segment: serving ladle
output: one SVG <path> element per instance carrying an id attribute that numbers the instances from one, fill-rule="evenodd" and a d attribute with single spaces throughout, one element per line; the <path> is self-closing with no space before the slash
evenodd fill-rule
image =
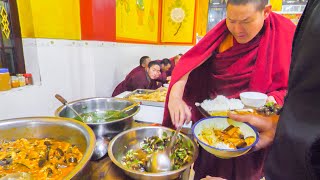
<path id="1" fill-rule="evenodd" d="M 168 147 L 161 151 L 154 152 L 151 156 L 147 164 L 147 170 L 154 173 L 170 171 L 172 168 L 174 161 L 170 158 L 172 153 L 172 149 L 174 145 L 176 140 L 179 133 L 182 128 L 182 126 L 181 126 L 177 128 L 174 134 L 171 138 L 170 143 Z"/>
<path id="2" fill-rule="evenodd" d="M 55 96 L 62 104 L 66 106 L 73 111 L 74 114 L 81 119 L 82 122 L 86 122 L 85 121 L 76 110 L 71 107 L 66 100 L 66 99 L 61 96 L 62 95 L 56 94 Z"/>

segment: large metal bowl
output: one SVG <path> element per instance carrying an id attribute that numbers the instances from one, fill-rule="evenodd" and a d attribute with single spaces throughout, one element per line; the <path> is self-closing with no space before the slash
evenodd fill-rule
<path id="1" fill-rule="evenodd" d="M 96 147 L 93 154 L 92 159 L 95 160 L 99 159 L 105 155 L 106 155 L 108 147 L 108 142 L 115 136 L 121 132 L 128 129 L 132 127 L 133 120 L 133 116 L 139 112 L 140 108 L 141 107 L 137 106 L 132 109 L 126 112 L 129 116 L 128 117 L 112 121 L 99 123 L 85 123 L 90 127 L 91 127 L 94 132 L 96 136 Z M 135 103 L 135 101 L 130 100 L 126 99 L 114 98 L 106 98 L 90 98 L 73 101 L 68 104 L 80 114 L 98 111 L 117 110 L 121 110 Z M 62 117 L 75 118 L 76 116 L 71 109 L 65 106 L 60 106 L 55 112 L 55 116 Z"/>
<path id="2" fill-rule="evenodd" d="M 108 150 L 108 154 L 111 160 L 129 176 L 134 179 L 141 180 L 161 180 L 176 179 L 180 177 L 183 172 L 193 164 L 196 159 L 198 155 L 198 147 L 195 142 L 185 135 L 181 133 L 180 134 L 183 138 L 183 140 L 191 142 L 193 149 L 193 156 L 192 161 L 187 164 L 179 169 L 174 171 L 165 172 L 159 173 L 154 173 L 142 172 L 131 170 L 121 164 L 121 160 L 128 150 L 132 149 L 137 150 L 135 149 L 140 149 L 140 144 L 145 137 L 157 136 L 161 137 L 164 132 L 171 134 L 173 130 L 165 127 L 159 126 L 149 126 L 143 127 L 135 128 L 128 130 L 119 134 L 110 142 Z"/>
<path id="3" fill-rule="evenodd" d="M 52 139 L 65 141 L 77 146 L 83 154 L 83 158 L 79 163 L 64 179 L 77 178 L 77 174 L 79 175 L 81 170 L 86 166 L 92 155 L 94 149 L 95 141 L 95 137 L 93 131 L 86 125 L 77 121 L 71 119 L 54 117 L 28 117 L 24 118 L 10 119 L 4 120 L 0 120 L 0 139 L 5 140 L 15 140 L 21 138 L 52 138 Z"/>

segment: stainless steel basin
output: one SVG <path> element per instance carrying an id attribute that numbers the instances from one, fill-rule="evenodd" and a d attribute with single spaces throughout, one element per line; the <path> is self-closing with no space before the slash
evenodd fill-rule
<path id="1" fill-rule="evenodd" d="M 83 158 L 75 168 L 63 179 L 80 178 L 76 176 L 86 165 L 90 159 L 92 155 L 94 149 L 95 141 L 95 137 L 93 131 L 86 125 L 77 121 L 71 119 L 54 117 L 27 117 L 25 118 L 18 118 L 14 119 L 0 120 L 0 139 L 5 140 L 15 140 L 21 138 L 52 138 L 52 139 L 65 141 L 77 146 L 83 154 Z"/>
<path id="2" fill-rule="evenodd" d="M 167 172 L 157 173 L 152 173 L 136 171 L 129 169 L 121 164 L 121 160 L 128 150 L 133 149 L 135 150 L 140 149 L 140 144 L 144 139 L 146 137 L 157 136 L 161 137 L 164 131 L 165 132 L 170 135 L 174 130 L 164 127 L 160 126 L 149 126 L 145 127 L 142 127 L 130 129 L 117 135 L 117 136 L 113 138 L 109 145 L 108 154 L 113 163 L 123 170 L 125 174 L 126 174 L 132 178 L 139 180 L 171 180 L 179 178 L 184 171 L 192 165 L 197 158 L 198 154 L 198 147 L 194 141 L 184 134 L 180 133 L 184 141 L 189 141 L 193 150 L 193 157 L 191 161 L 187 164 L 180 168 L 180 169 Z"/>
<path id="3" fill-rule="evenodd" d="M 96 138 L 96 147 L 93 154 L 92 159 L 95 160 L 99 159 L 105 155 L 106 155 L 108 147 L 108 142 L 115 136 L 121 132 L 128 129 L 132 127 L 133 120 L 133 116 L 139 112 L 140 108 L 141 107 L 137 106 L 132 109 L 126 112 L 129 116 L 125 118 L 120 119 L 107 122 L 97 123 L 85 123 L 91 127 L 95 134 Z M 82 99 L 70 102 L 68 104 L 80 114 L 85 113 L 100 111 L 115 110 L 120 110 L 131 105 L 135 103 L 134 101 L 126 99 L 116 98 L 106 98 L 92 98 Z M 64 106 L 60 106 L 55 112 L 55 116 L 62 117 L 75 118 L 76 116 L 68 107 Z"/>

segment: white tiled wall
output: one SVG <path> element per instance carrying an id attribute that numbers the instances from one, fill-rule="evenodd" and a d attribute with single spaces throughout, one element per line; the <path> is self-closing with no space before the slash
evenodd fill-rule
<path id="1" fill-rule="evenodd" d="M 160 59 L 173 56 L 180 53 L 185 53 L 191 46 L 165 46 L 151 45 L 129 44 L 107 42 L 89 41 L 55 40 L 48 39 L 23 39 L 26 67 L 27 71 L 33 74 L 36 86 L 14 90 L 6 92 L 0 92 L 0 119 L 30 116 L 49 115 L 53 115 L 54 111 L 61 104 L 53 97 L 57 93 L 63 95 L 68 101 L 89 97 L 106 96 L 110 96 L 115 86 L 124 79 L 125 75 L 133 68 L 139 64 L 139 58 L 144 55 L 148 55 L 153 59 Z"/>

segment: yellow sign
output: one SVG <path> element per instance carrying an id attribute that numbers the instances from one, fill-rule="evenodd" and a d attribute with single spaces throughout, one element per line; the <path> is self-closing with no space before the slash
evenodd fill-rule
<path id="1" fill-rule="evenodd" d="M 148 42 L 146 41 L 153 42 L 158 42 L 158 29 L 159 7 L 159 0 L 116 0 L 116 36 L 117 40 L 135 41 Z"/>
<path id="2" fill-rule="evenodd" d="M 272 5 L 272 10 L 275 11 L 282 11 L 282 0 L 270 0 L 270 4 Z"/>
<path id="3" fill-rule="evenodd" d="M 165 42 L 186 43 L 192 43 L 194 38 L 194 33 L 195 15 L 195 10 L 196 0 L 163 0 L 162 13 L 162 25 L 161 38 L 161 42 Z"/>
<path id="4" fill-rule="evenodd" d="M 198 35 L 202 37 L 206 35 L 207 31 L 208 13 L 209 4 L 209 0 L 198 0 L 197 15 L 197 31 Z"/>
<path id="5" fill-rule="evenodd" d="M 19 17 L 21 33 L 21 36 L 24 38 L 33 38 L 35 37 L 34 30 L 33 20 L 32 13 L 31 4 L 30 0 L 18 0 L 17 2 Z"/>
<path id="6" fill-rule="evenodd" d="M 66 39 L 75 39 L 77 40 L 81 39 L 80 12 L 80 0 L 21 0 L 17 1 L 22 37 L 31 38 L 43 38 Z"/>

